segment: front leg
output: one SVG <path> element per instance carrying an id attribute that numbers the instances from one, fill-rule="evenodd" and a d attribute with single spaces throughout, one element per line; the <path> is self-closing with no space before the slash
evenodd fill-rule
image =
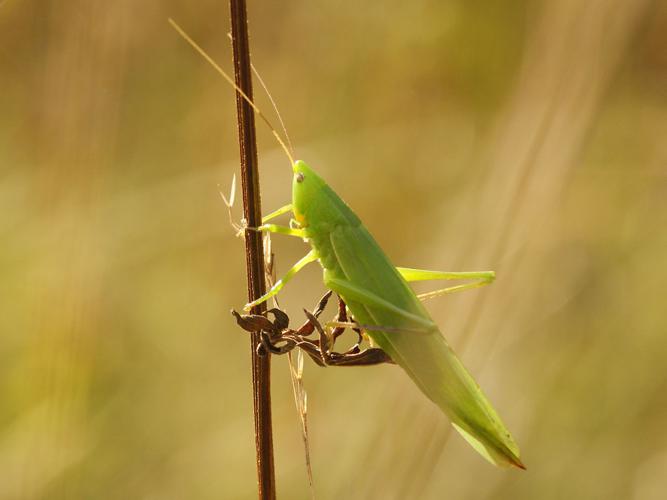
<path id="1" fill-rule="evenodd" d="M 292 204 L 288 204 L 270 213 L 262 218 L 262 223 L 265 224 L 270 220 L 271 220 L 285 213 L 291 212 L 292 210 Z"/>
<path id="2" fill-rule="evenodd" d="M 261 231 L 267 232 L 287 235 L 302 238 L 306 238 L 306 233 L 304 229 L 290 227 L 273 224 L 263 224 L 256 228 L 252 228 L 248 227 L 247 230 Z"/>

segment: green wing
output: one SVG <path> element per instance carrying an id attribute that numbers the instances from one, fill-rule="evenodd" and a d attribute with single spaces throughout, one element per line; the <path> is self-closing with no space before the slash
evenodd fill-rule
<path id="1" fill-rule="evenodd" d="M 339 286 L 335 290 L 342 295 L 358 323 L 402 329 L 406 331 L 370 331 L 366 333 L 405 370 L 422 391 L 448 415 L 454 426 L 475 449 L 491 462 L 497 465 L 522 467 L 517 446 L 499 417 L 479 387 L 437 329 L 431 329 L 422 334 L 413 331 L 424 327 L 423 320 L 432 321 L 425 308 L 364 226 L 339 226 L 329 234 L 338 267 L 325 270 L 325 281 L 334 279 Z M 393 308 L 383 307 L 380 301 L 373 300 L 376 295 L 395 306 Z M 355 293 L 346 295 L 351 289 L 340 285 L 347 282 L 354 286 Z M 370 300 L 365 300 L 358 290 L 365 290 Z M 414 315 L 423 318 L 421 322 L 411 319 Z M 408 314 L 397 314 L 397 308 Z"/>

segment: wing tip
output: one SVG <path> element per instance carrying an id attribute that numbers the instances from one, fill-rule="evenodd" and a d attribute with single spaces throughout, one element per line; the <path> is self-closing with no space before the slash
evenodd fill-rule
<path id="1" fill-rule="evenodd" d="M 527 470 L 527 468 L 523 462 L 517 457 L 511 457 L 510 461 L 512 465 L 522 470 Z"/>

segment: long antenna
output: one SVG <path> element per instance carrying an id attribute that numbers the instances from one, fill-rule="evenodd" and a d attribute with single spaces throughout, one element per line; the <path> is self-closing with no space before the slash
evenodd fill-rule
<path id="1" fill-rule="evenodd" d="M 186 33 L 173 19 L 169 18 L 169 22 L 179 35 L 195 49 L 241 96 L 252 108 L 259 117 L 263 120 L 270 130 L 287 156 L 292 166 L 295 162 L 294 159 L 288 147 L 269 120 L 248 96 L 239 88 L 231 77 L 217 64 L 213 58 Z"/>
<path id="2" fill-rule="evenodd" d="M 281 114 L 276 103 L 268 89 L 268 88 L 257 69 L 251 61 L 251 68 L 253 72 L 257 78 L 261 86 L 264 90 L 269 99 L 280 124 L 288 146 L 288 147 L 293 156 L 294 154 L 294 150 L 286 127 Z"/>
<path id="3" fill-rule="evenodd" d="M 267 96 L 278 119 L 288 147 L 294 157 L 294 149 L 292 144 L 284 121 L 278 107 L 267 86 L 260 74 L 253 63 L 251 61 L 250 65 L 253 72 Z M 233 41 L 232 36 L 230 32 L 228 32 L 227 35 L 229 39 Z"/>

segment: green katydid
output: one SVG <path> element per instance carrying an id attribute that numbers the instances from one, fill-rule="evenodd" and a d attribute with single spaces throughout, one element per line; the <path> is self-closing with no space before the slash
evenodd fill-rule
<path id="1" fill-rule="evenodd" d="M 269 124 L 276 138 L 287 155 L 292 166 L 292 202 L 265 217 L 261 226 L 253 230 L 291 235 L 302 239 L 312 247 L 265 295 L 244 307 L 248 310 L 276 295 L 306 264 L 317 261 L 322 266 L 324 285 L 341 296 L 356 322 L 374 327 L 365 330 L 370 339 L 402 367 L 426 396 L 442 409 L 459 433 L 483 456 L 494 465 L 524 467 L 520 459 L 518 446 L 479 387 L 450 347 L 423 305 L 420 299 L 484 285 L 491 282 L 496 275 L 492 272 L 452 273 L 395 267 L 357 216 L 329 185 L 302 160 L 295 161 L 279 134 Z M 447 288 L 419 296 L 408 285 L 408 281 L 435 280 L 441 279 L 476 279 L 473 283 Z M 227 74 L 184 32 L 171 20 L 174 27 L 239 93 L 264 121 L 269 123 L 257 106 L 238 88 Z M 266 223 L 276 217 L 289 212 L 293 214 L 295 223 L 289 227 Z"/>

